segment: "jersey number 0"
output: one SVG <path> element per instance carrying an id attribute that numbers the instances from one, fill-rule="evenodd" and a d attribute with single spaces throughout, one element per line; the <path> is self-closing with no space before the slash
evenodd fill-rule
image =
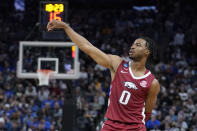
<path id="1" fill-rule="evenodd" d="M 123 91 L 119 100 L 120 103 L 124 105 L 128 104 L 131 94 L 129 91 L 123 90 Z"/>

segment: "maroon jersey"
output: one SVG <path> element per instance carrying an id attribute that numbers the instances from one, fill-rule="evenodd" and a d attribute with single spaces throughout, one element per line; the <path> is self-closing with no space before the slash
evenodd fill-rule
<path id="1" fill-rule="evenodd" d="M 146 72 L 143 76 L 139 77 L 135 77 L 133 73 L 132 72 L 131 66 L 131 62 L 122 61 L 117 70 L 114 78 L 111 84 L 110 94 L 108 104 L 108 108 L 105 117 L 113 121 L 117 121 L 125 123 L 134 123 L 145 124 L 145 113 L 144 115 L 145 109 L 145 99 L 147 95 L 149 89 L 154 79 L 154 75 L 148 70 L 146 70 Z"/>

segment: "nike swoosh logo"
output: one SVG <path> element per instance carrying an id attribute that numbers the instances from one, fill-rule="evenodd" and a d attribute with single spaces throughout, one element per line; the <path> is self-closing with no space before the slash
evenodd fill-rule
<path id="1" fill-rule="evenodd" d="M 121 69 L 121 73 L 129 73 L 127 72 L 126 72 L 122 70 Z"/>

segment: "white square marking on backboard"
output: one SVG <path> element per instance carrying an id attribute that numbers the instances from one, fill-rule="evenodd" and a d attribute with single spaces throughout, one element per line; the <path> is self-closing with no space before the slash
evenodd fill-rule
<path id="1" fill-rule="evenodd" d="M 41 62 L 44 61 L 55 61 L 55 71 L 52 72 L 54 73 L 58 73 L 59 69 L 59 59 L 57 58 L 38 58 L 38 66 L 37 70 L 40 70 L 41 68 Z"/>

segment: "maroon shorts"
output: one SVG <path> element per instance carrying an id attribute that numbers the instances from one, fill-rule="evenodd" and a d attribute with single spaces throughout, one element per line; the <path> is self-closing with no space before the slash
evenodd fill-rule
<path id="1" fill-rule="evenodd" d="M 128 124 L 117 122 L 110 120 L 106 120 L 104 124 L 103 125 L 102 129 L 99 131 L 146 131 L 146 128 L 144 124 Z"/>

